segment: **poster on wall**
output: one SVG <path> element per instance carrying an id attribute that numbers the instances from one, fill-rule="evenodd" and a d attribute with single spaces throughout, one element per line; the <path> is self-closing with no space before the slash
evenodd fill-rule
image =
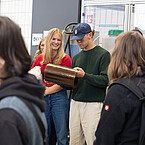
<path id="1" fill-rule="evenodd" d="M 39 45 L 39 43 L 42 38 L 42 33 L 33 33 L 32 36 L 32 46 Z"/>
<path id="2" fill-rule="evenodd" d="M 43 37 L 46 37 L 49 31 L 47 30 L 45 31 L 43 31 Z"/>
<path id="3" fill-rule="evenodd" d="M 87 15 L 87 23 L 92 24 L 93 22 L 93 15 Z"/>

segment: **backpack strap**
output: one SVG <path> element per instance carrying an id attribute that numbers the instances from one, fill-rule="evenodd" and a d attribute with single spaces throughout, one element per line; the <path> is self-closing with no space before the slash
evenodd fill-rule
<path id="1" fill-rule="evenodd" d="M 139 140 L 138 145 L 145 145 L 145 122 L 144 124 L 145 120 L 145 101 L 144 103 L 145 99 L 145 78 L 143 77 L 133 77 L 135 78 L 131 78 L 121 79 L 111 84 L 110 87 L 115 84 L 119 84 L 125 86 L 127 88 L 133 93 L 137 96 L 142 103 L 141 114 L 140 132 L 139 136 Z"/>
<path id="2" fill-rule="evenodd" d="M 42 145 L 42 144 L 45 145 L 46 144 L 45 141 L 44 136 L 42 135 L 42 131 L 38 123 L 39 121 L 38 122 L 35 116 L 37 114 L 41 120 L 44 126 L 44 130 L 43 131 L 45 131 L 47 127 L 46 118 L 45 118 L 45 114 L 41 112 L 41 110 L 38 108 L 38 106 L 35 105 L 36 104 L 31 103 L 26 100 L 26 101 L 24 99 L 23 100 L 15 96 L 8 96 L 8 97 L 6 97 L 1 100 L 0 100 L 0 109 L 5 109 L 5 108 L 9 108 L 15 110 L 23 119 L 26 125 L 27 129 L 28 129 L 29 142 L 28 142 L 28 145 Z M 34 111 L 35 110 L 37 112 L 33 113 L 33 111 L 28 107 L 28 103 L 30 103 L 29 106 L 32 106 Z M 26 104 L 26 101 L 29 102 Z"/>
<path id="3" fill-rule="evenodd" d="M 132 92 L 141 100 L 145 100 L 145 84 L 144 86 L 145 82 L 145 79 L 141 77 L 136 77 L 132 78 L 124 78 L 126 79 L 123 78 L 119 80 L 118 80 L 110 85 L 110 87 L 115 84 L 119 84 L 124 86 L 130 90 Z"/>
<path id="4" fill-rule="evenodd" d="M 45 133 L 45 128 L 43 123 L 40 117 L 31 103 L 25 99 L 24 99 L 20 97 L 19 99 L 22 100 L 31 111 L 33 114 L 37 122 L 39 127 L 42 134 L 44 145 L 48 144 L 47 143 L 47 137 Z"/>

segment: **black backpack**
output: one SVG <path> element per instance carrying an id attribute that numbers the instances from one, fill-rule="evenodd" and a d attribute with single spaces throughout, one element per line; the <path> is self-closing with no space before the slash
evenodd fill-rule
<path id="1" fill-rule="evenodd" d="M 117 81 L 112 84 L 111 85 L 111 86 L 115 84 L 119 84 L 124 86 L 126 87 L 139 98 L 140 101 L 142 101 L 142 107 L 141 120 L 140 129 L 139 144 L 137 145 L 145 145 L 145 77 L 132 77 L 134 78 L 121 79 Z"/>

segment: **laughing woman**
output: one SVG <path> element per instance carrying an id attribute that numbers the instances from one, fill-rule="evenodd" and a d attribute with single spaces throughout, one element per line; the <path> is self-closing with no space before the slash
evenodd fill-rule
<path id="1" fill-rule="evenodd" d="M 68 135 L 69 127 L 68 129 L 69 110 L 69 101 L 68 99 L 66 90 L 64 89 L 60 86 L 59 85 L 50 83 L 43 80 L 43 82 L 45 85 L 46 86 L 45 95 L 44 99 L 45 99 L 47 106 L 46 112 L 45 113 L 48 125 L 48 138 L 49 138 L 51 130 L 51 119 L 53 119 L 55 127 L 56 132 L 57 140 L 58 145 L 68 145 Z M 63 40 L 62 33 L 58 28 L 54 28 L 50 30 L 46 38 L 45 48 L 44 49 L 43 54 L 38 56 L 35 61 L 42 59 L 41 60 L 41 73 L 44 74 L 44 70 L 47 64 L 51 63 L 54 64 L 61 65 L 67 67 L 71 67 L 71 59 L 68 55 L 64 53 L 63 44 Z"/>

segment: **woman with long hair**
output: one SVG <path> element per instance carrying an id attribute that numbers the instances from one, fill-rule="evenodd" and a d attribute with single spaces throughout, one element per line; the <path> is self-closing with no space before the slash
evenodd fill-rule
<path id="1" fill-rule="evenodd" d="M 145 78 L 145 40 L 141 34 L 139 32 L 135 31 L 128 31 L 130 32 L 125 32 L 120 34 L 116 39 L 115 42 L 115 47 L 112 54 L 111 61 L 108 68 L 108 75 L 110 83 L 110 85 L 101 114 L 101 118 L 96 132 L 96 139 L 94 143 L 94 145 L 138 145 L 139 137 L 140 126 L 141 116 L 141 102 L 137 96 L 133 93 L 126 87 L 120 84 L 112 84 L 115 82 L 121 79 L 128 79 L 141 77 Z"/>
<path id="2" fill-rule="evenodd" d="M 48 125 L 48 138 L 49 138 L 51 130 L 51 120 L 52 118 L 55 126 L 56 133 L 58 145 L 68 145 L 68 134 L 69 130 L 68 126 L 69 114 L 69 101 L 68 99 L 66 90 L 61 87 L 60 85 L 54 84 L 50 82 L 46 82 L 44 78 L 43 80 L 43 84 L 44 83 L 46 87 L 44 99 L 45 99 L 47 106 L 46 112 L 45 113 Z M 34 63 L 38 60 L 42 60 L 40 64 L 41 64 L 41 73 L 44 74 L 44 70 L 47 64 L 51 63 L 52 64 L 61 65 L 67 67 L 71 67 L 71 58 L 64 52 L 63 45 L 63 38 L 62 33 L 58 28 L 54 28 L 50 30 L 49 31 L 45 41 L 45 46 L 42 54 L 37 57 Z"/>
<path id="3" fill-rule="evenodd" d="M 45 37 L 43 37 L 40 41 L 38 47 L 38 48 L 33 59 L 34 62 L 35 60 L 43 51 L 45 44 Z"/>
<path id="4" fill-rule="evenodd" d="M 44 145 L 44 142 L 42 134 L 36 120 L 35 115 L 42 120 L 46 131 L 46 120 L 44 112 L 46 107 L 45 102 L 43 98 L 45 88 L 42 82 L 38 80 L 32 75 L 28 73 L 31 67 L 31 57 L 28 52 L 22 35 L 20 27 L 14 22 L 10 19 L 8 17 L 0 16 L 0 145 L 29 145 L 27 144 L 35 145 Z M 35 114 L 29 107 L 34 109 Z"/>

